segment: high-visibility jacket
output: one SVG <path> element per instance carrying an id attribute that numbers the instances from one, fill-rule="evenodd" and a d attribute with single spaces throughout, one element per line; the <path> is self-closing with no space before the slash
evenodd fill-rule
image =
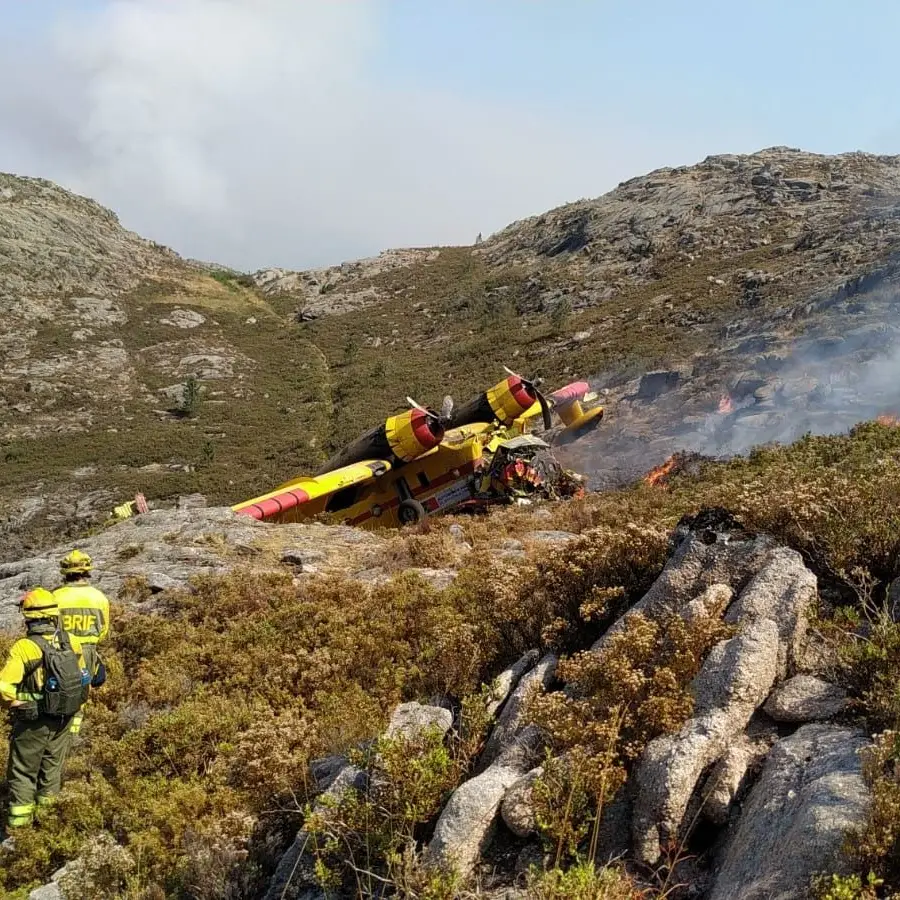
<path id="1" fill-rule="evenodd" d="M 64 585 L 54 591 L 54 597 L 58 602 L 62 627 L 66 632 L 79 638 L 82 644 L 96 644 L 107 636 L 110 622 L 109 601 L 103 593 L 89 584 L 76 582 Z"/>
<path id="2" fill-rule="evenodd" d="M 40 647 L 35 641 L 26 637 L 18 639 L 11 647 L 4 665 L 0 672 L 0 699 L 8 703 L 13 701 L 38 702 L 43 699 L 44 680 L 43 655 Z M 92 677 L 96 674 L 96 670 L 85 658 L 81 641 L 75 635 L 69 635 L 71 647 L 78 655 L 80 665 L 90 671 Z M 58 642 L 53 632 L 38 634 L 58 647 Z"/>

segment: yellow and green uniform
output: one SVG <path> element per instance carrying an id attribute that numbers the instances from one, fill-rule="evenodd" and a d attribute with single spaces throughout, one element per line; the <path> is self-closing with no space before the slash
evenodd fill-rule
<path id="1" fill-rule="evenodd" d="M 95 645 L 107 636 L 109 629 L 109 601 L 103 593 L 88 583 L 76 582 L 65 584 L 52 593 L 58 604 L 62 627 L 66 632 L 79 638 L 82 645 L 91 644 Z"/>
<path id="2" fill-rule="evenodd" d="M 109 601 L 103 593 L 85 581 L 75 581 L 64 585 L 54 591 L 53 595 L 58 603 L 62 628 L 69 634 L 79 638 L 90 671 L 94 674 L 100 661 L 96 645 L 108 635 L 110 621 Z M 73 717 L 71 727 L 73 734 L 79 734 L 84 713 L 80 711 Z"/>
<path id="3" fill-rule="evenodd" d="M 8 824 L 11 828 L 29 824 L 33 819 L 36 806 L 51 805 L 60 789 L 64 764 L 72 740 L 71 723 L 73 716 L 51 716 L 38 712 L 43 696 L 44 683 L 43 654 L 37 643 L 25 637 L 14 643 L 0 672 L 0 699 L 6 704 L 21 700 L 26 706 L 12 708 L 12 723 L 7 771 L 9 794 Z M 35 634 L 59 646 L 52 623 L 29 626 L 29 634 Z M 86 663 L 81 643 L 76 636 L 70 636 L 71 647 L 79 656 L 79 661 L 94 675 L 95 671 Z"/>

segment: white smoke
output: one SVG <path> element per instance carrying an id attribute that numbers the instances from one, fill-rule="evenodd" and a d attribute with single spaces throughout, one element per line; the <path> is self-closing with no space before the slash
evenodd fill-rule
<path id="1" fill-rule="evenodd" d="M 20 47 L 0 33 L 0 170 L 48 177 L 113 207 L 127 226 L 187 254 L 246 268 L 334 263 L 390 247 L 472 242 L 479 231 L 489 233 L 520 217 L 584 196 L 597 194 L 641 170 L 704 154 L 709 144 L 702 135 L 675 137 L 663 146 L 619 122 L 605 121 L 601 109 L 590 119 L 557 120 L 553 113 L 379 80 L 374 52 L 382 38 L 377 3 L 301 0 L 112 0 L 93 9 L 75 4 L 44 44 Z"/>
<path id="2" fill-rule="evenodd" d="M 884 281 L 869 275 L 865 291 L 838 291 L 809 301 L 813 308 L 806 327 L 795 321 L 791 337 L 785 328 L 761 317 L 745 342 L 756 351 L 740 344 L 705 358 L 715 369 L 704 374 L 702 360 L 697 374 L 682 375 L 677 387 L 650 401 L 637 396 L 637 381 L 609 390 L 610 412 L 596 431 L 562 451 L 568 464 L 588 475 L 594 488 L 610 487 L 637 479 L 678 451 L 719 458 L 741 455 L 766 444 L 789 444 L 806 435 L 842 434 L 860 423 L 884 416 L 900 421 L 900 329 L 896 325 L 900 311 L 900 266 L 887 266 Z M 613 372 L 591 379 L 598 389 L 617 383 Z M 798 300 L 796 308 L 808 305 Z"/>
<path id="3" fill-rule="evenodd" d="M 684 448 L 715 456 L 743 454 L 760 445 L 770 443 L 789 444 L 806 434 L 821 435 L 843 433 L 859 423 L 884 415 L 900 417 L 900 350 L 895 329 L 887 324 L 862 328 L 847 335 L 801 342 L 769 379 L 761 395 L 736 398 L 734 411 L 726 415 L 712 413 L 705 424 L 705 439 L 690 441 Z"/>

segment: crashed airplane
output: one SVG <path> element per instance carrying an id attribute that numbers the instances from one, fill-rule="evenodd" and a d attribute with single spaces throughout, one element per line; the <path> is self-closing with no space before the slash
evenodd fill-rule
<path id="1" fill-rule="evenodd" d="M 299 522 L 322 516 L 366 528 L 394 527 L 417 523 L 428 516 L 453 510 L 479 509 L 489 505 L 573 496 L 583 492 L 583 481 L 580 475 L 564 470 L 553 455 L 550 444 L 564 444 L 596 428 L 603 416 L 603 406 L 584 406 L 596 399 L 586 382 L 574 382 L 546 396 L 539 390 L 540 379 L 527 379 L 507 369 L 507 377 L 457 409 L 448 396 L 439 412 L 408 399 L 410 409 L 392 416 L 334 454 L 314 475 L 298 477 L 263 495 L 233 506 L 234 513 L 278 523 Z"/>

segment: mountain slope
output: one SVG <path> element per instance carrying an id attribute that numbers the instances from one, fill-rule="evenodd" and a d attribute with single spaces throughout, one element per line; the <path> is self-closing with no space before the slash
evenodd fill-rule
<path id="1" fill-rule="evenodd" d="M 65 523 L 82 527 L 139 489 L 154 497 L 200 490 L 225 498 L 251 490 L 258 482 L 278 478 L 281 470 L 266 467 L 273 434 L 292 467 L 309 463 L 324 411 L 326 375 L 319 351 L 297 336 L 260 294 L 236 282 L 234 274 L 184 261 L 174 253 L 122 229 L 112 212 L 43 181 L 3 176 L 0 182 L 0 454 L 0 494 L 11 527 L 21 526 L 23 517 L 56 531 Z M 197 417 L 176 416 L 186 381 L 193 376 L 201 387 Z M 308 428 L 305 438 L 292 433 L 290 419 L 298 415 Z"/>
<path id="2" fill-rule="evenodd" d="M 805 429 L 828 430 L 892 406 L 895 256 L 900 230 L 893 202 L 900 189 L 900 158 L 850 154 L 831 158 L 776 147 L 750 156 L 713 156 L 699 165 L 655 172 L 628 182 L 603 197 L 571 204 L 511 226 L 476 247 L 391 251 L 376 258 L 305 273 L 270 270 L 246 276 L 194 263 L 122 229 L 112 212 L 45 182 L 2 175 L 0 182 L 0 460 L 0 496 L 9 529 L 82 527 L 139 489 L 156 498 L 199 490 L 218 503 L 235 502 L 323 459 L 329 451 L 400 406 L 407 393 L 432 404 L 448 391 L 459 400 L 501 376 L 503 363 L 554 382 L 589 377 L 604 394 L 609 415 L 601 429 L 568 453 L 601 484 L 633 476 L 658 462 L 678 446 L 720 453 Z M 173 414 L 189 377 L 198 379 L 202 399 L 193 418 Z M 837 386 L 831 380 L 836 367 L 847 374 Z M 643 379 L 656 368 L 670 373 Z"/>
<path id="3" fill-rule="evenodd" d="M 355 414 L 386 412 L 403 386 L 432 401 L 447 389 L 459 395 L 499 372 L 502 361 L 528 373 L 539 371 L 554 382 L 571 377 L 589 378 L 603 391 L 609 412 L 604 426 L 573 449 L 573 459 L 604 483 L 631 476 L 659 462 L 680 445 L 708 452 L 731 452 L 774 437 L 793 438 L 807 430 L 837 430 L 896 404 L 893 348 L 900 221 L 895 212 L 900 186 L 900 158 L 853 153 L 832 158 L 778 147 L 748 156 L 713 156 L 697 166 L 655 172 L 626 183 L 600 199 L 579 202 L 515 224 L 477 247 L 446 249 L 419 262 L 372 274 L 338 269 L 315 275 L 316 303 L 333 292 L 370 299 L 368 308 L 313 320 L 304 329 L 338 371 L 342 402 Z M 307 308 L 311 287 L 307 281 L 302 294 L 272 295 L 273 302 Z M 641 376 L 660 367 L 670 374 L 642 382 Z M 352 434 L 357 416 L 350 416 L 341 437 Z"/>

